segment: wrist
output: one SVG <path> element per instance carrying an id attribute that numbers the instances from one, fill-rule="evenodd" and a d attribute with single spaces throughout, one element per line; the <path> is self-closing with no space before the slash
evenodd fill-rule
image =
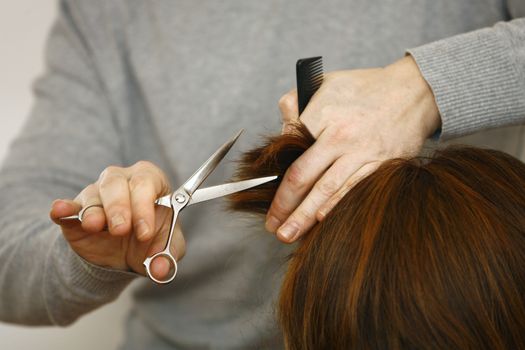
<path id="1" fill-rule="evenodd" d="M 433 135 L 441 126 L 441 119 L 437 105 L 431 88 L 424 78 L 412 56 L 408 55 L 388 66 L 385 69 L 392 72 L 396 81 L 400 82 L 401 86 L 409 100 L 411 100 L 412 108 L 413 113 L 409 113 L 415 118 L 414 122 L 418 125 L 418 129 L 420 130 L 423 137 L 427 138 Z"/>

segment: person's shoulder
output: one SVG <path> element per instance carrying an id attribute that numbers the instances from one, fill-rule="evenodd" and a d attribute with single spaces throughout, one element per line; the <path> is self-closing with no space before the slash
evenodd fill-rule
<path id="1" fill-rule="evenodd" d="M 84 45 L 92 50 L 108 52 L 121 49 L 123 41 L 126 40 L 126 32 L 129 25 L 132 21 L 130 18 L 131 14 L 135 12 L 133 8 L 135 1 L 129 0 L 60 0 L 59 5 L 60 18 L 66 22 L 70 28 L 72 28 L 81 39 Z"/>
<path id="2" fill-rule="evenodd" d="M 59 5 L 60 6 L 70 12 L 75 13 L 87 15 L 92 15 L 115 14 L 119 13 L 126 12 L 129 7 L 132 6 L 135 1 L 129 0 L 114 0 L 110 1 L 104 0 L 60 0 Z"/>
<path id="3" fill-rule="evenodd" d="M 61 12 L 72 19 L 82 31 L 103 31 L 112 28 L 121 27 L 127 23 L 130 11 L 135 1 L 123 0 L 61 0 L 59 4 Z"/>

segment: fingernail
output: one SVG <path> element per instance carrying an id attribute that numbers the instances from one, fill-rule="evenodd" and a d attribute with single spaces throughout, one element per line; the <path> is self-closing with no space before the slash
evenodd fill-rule
<path id="1" fill-rule="evenodd" d="M 280 220 L 273 216 L 269 216 L 267 220 L 266 221 L 265 226 L 267 231 L 274 233 L 278 228 L 281 224 Z"/>
<path id="2" fill-rule="evenodd" d="M 299 229 L 295 223 L 287 223 L 278 229 L 277 234 L 281 237 L 287 241 L 292 241 L 299 232 Z"/>
<path id="3" fill-rule="evenodd" d="M 111 219 L 111 226 L 114 228 L 118 226 L 123 224 L 125 221 L 124 217 L 120 214 L 115 214 Z"/>
<path id="4" fill-rule="evenodd" d="M 149 227 L 146 222 L 142 219 L 140 219 L 137 223 L 135 227 L 135 229 L 137 233 L 137 238 L 140 240 L 144 240 L 147 236 L 149 232 Z"/>

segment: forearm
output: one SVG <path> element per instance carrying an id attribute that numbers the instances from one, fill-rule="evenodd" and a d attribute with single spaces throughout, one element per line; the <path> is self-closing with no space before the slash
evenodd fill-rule
<path id="1" fill-rule="evenodd" d="M 84 28 L 74 20 L 84 18 L 74 7 L 76 3 L 61 1 L 59 17 L 48 40 L 46 55 L 46 74 L 35 83 L 35 103 L 30 116 L 21 133 L 14 142 L 0 172 L 0 283 L 2 287 L 0 301 L 0 320 L 28 324 L 57 324 L 64 325 L 72 322 L 81 315 L 115 298 L 134 276 L 122 271 L 111 271 L 88 264 L 76 255 L 62 236 L 60 228 L 51 221 L 48 216 L 52 201 L 57 198 L 73 198 L 88 184 L 94 181 L 106 166 L 123 163 L 119 134 L 114 117 L 92 54 L 94 50 L 89 39 L 97 34 L 83 35 Z"/>
<path id="2" fill-rule="evenodd" d="M 124 272 L 108 270 L 88 264 L 74 253 L 62 236 L 59 228 L 48 219 L 47 214 L 51 194 L 45 192 L 63 192 L 65 186 L 58 177 L 54 182 L 32 179 L 32 183 L 24 186 L 10 174 L 9 169 L 4 168 L 0 175 L 0 266 L 0 285 L 2 285 L 0 303 L 0 320 L 8 322 L 35 325 L 67 325 L 82 315 L 116 298 L 125 287 L 136 275 Z M 37 191 L 38 186 L 45 190 Z"/>

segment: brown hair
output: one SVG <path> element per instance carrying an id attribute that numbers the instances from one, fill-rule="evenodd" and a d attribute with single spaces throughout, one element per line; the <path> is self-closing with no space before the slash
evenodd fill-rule
<path id="1" fill-rule="evenodd" d="M 455 146 L 438 151 L 430 158 L 395 159 L 386 162 L 376 171 L 357 184 L 340 202 L 321 223 L 317 224 L 300 242 L 290 261 L 281 290 L 279 305 L 279 319 L 288 349 L 517 349 L 525 346 L 525 164 L 500 151 Z M 269 138 L 263 146 L 246 153 L 240 163 L 237 179 L 284 173 L 287 167 L 315 141 L 305 128 L 301 126 L 292 134 Z M 262 213 L 267 210 L 278 185 L 277 181 L 265 186 L 233 195 L 230 202 L 234 209 Z"/>

